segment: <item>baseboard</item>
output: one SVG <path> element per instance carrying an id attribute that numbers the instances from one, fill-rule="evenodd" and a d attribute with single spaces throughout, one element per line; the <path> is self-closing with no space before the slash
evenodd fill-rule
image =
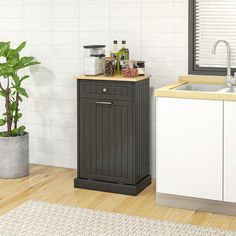
<path id="1" fill-rule="evenodd" d="M 157 193 L 157 203 L 158 205 L 171 207 L 188 209 L 197 211 L 201 211 L 213 213 L 229 215 L 236 216 L 236 204 L 227 202 L 211 200 L 203 199 L 173 195 L 165 194 L 161 193 Z"/>
<path id="2" fill-rule="evenodd" d="M 74 187 L 77 188 L 89 189 L 93 190 L 110 192 L 124 194 L 136 196 L 137 195 L 145 188 L 150 184 L 151 184 L 151 176 L 147 175 L 149 176 L 147 176 L 135 185 L 118 184 L 118 183 L 105 182 L 101 181 L 84 179 L 80 178 L 76 178 L 74 181 Z"/>

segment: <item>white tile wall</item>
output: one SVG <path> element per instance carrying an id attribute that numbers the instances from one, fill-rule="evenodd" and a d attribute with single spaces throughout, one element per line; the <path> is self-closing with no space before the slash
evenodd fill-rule
<path id="1" fill-rule="evenodd" d="M 0 0 L 1 13 L 0 18 L 0 26 L 1 30 L 0 41 L 10 40 L 14 44 L 18 43 L 23 40 L 27 40 L 28 44 L 25 53 L 34 56 L 43 63 L 40 67 L 30 68 L 31 79 L 24 84 L 28 90 L 30 97 L 24 104 L 24 121 L 31 135 L 30 150 L 31 163 L 35 163 L 76 168 L 76 82 L 72 76 L 81 73 L 82 46 L 86 44 L 106 44 L 108 53 L 113 39 L 126 39 L 131 53 L 131 57 L 135 59 L 142 59 L 146 61 L 147 71 L 152 74 L 150 91 L 151 115 L 150 143 L 151 153 L 151 172 L 155 178 L 155 99 L 153 95 L 154 89 L 177 80 L 178 75 L 187 73 L 187 30 L 188 0 L 62 0 Z"/>

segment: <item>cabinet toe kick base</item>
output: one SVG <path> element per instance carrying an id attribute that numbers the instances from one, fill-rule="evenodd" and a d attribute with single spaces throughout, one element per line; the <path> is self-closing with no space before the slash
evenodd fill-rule
<path id="1" fill-rule="evenodd" d="M 168 194 L 158 193 L 156 199 L 157 197 L 157 204 L 162 206 L 166 206 L 170 207 L 187 209 L 197 211 L 209 212 L 214 213 L 229 215 L 236 216 L 236 203 L 234 203 L 219 201 L 204 199 L 203 199 L 188 197 L 173 195 Z"/>
<path id="2" fill-rule="evenodd" d="M 117 184 L 119 183 L 104 182 L 100 181 L 92 180 L 77 178 L 74 181 L 74 187 L 77 188 L 89 189 L 92 190 L 110 192 L 124 194 L 136 196 L 137 195 L 145 188 L 150 184 L 151 184 L 151 176 L 149 175 L 147 176 L 135 185 Z"/>

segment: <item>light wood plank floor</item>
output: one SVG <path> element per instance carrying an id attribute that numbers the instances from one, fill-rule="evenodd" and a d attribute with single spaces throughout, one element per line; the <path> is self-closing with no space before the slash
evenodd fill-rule
<path id="1" fill-rule="evenodd" d="M 190 224 L 205 226 L 216 227 L 229 230 L 236 231 L 236 217 L 186 210 L 157 206 L 155 198 L 155 181 L 139 195 L 137 197 L 88 190 L 76 189 L 73 188 L 73 180 L 76 175 L 76 171 L 71 169 L 59 168 L 37 165 L 31 165 L 30 172 L 30 176 L 21 179 L 13 180 L 0 180 L 0 215 L 5 213 L 28 200 L 40 200 L 55 203 L 62 203 L 68 205 L 86 208 L 91 208 L 101 210 L 133 215 L 149 217 L 155 219 L 165 220 Z"/>

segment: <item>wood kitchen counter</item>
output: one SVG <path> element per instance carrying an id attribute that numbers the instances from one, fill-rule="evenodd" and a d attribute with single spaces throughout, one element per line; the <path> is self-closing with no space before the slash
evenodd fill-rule
<path id="1" fill-rule="evenodd" d="M 112 81 L 121 81 L 134 82 L 138 82 L 144 80 L 145 80 L 151 77 L 151 76 L 148 75 L 135 77 L 130 78 L 121 76 L 122 75 L 119 75 L 108 77 L 104 75 L 93 76 L 79 75 L 80 76 L 76 76 L 75 79 L 82 80 L 95 80 Z"/>

